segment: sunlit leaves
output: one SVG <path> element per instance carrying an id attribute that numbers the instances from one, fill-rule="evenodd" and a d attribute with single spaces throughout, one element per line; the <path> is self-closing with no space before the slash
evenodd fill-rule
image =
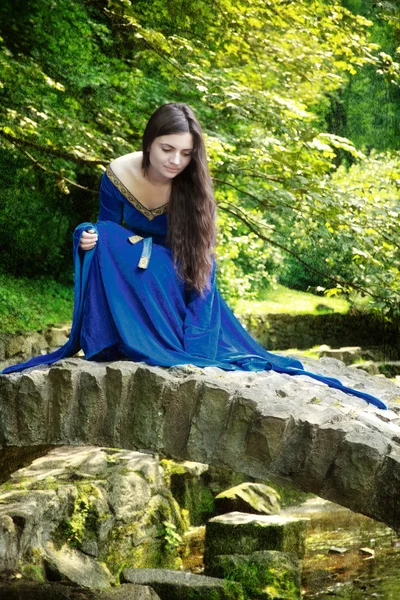
<path id="1" fill-rule="evenodd" d="M 344 137 L 323 131 L 321 117 L 329 94 L 334 96 L 363 64 L 379 70 L 383 81 L 398 81 L 398 64 L 371 41 L 372 22 L 345 9 L 339 1 L 233 0 L 134 0 L 57 0 L 50 9 L 41 0 L 15 1 L 25 9 L 18 11 L 11 0 L 4 0 L 0 9 L 2 39 L 0 43 L 0 144 L 4 151 L 26 153 L 45 176 L 46 192 L 71 199 L 72 181 L 98 176 L 107 160 L 139 148 L 144 125 L 155 108 L 164 102 L 179 101 L 190 103 L 202 123 L 219 207 L 219 237 L 218 254 L 220 286 L 231 297 L 253 295 L 298 258 L 318 268 L 314 278 L 326 287 L 358 285 L 377 295 L 388 296 L 380 269 L 387 273 L 388 285 L 397 290 L 395 279 L 399 263 L 397 236 L 399 171 L 396 161 L 389 160 L 391 172 L 382 178 L 373 162 L 386 167 L 385 158 L 365 159 L 359 149 Z M 359 163 L 347 174 L 342 167 L 332 180 L 338 162 L 344 156 Z M 95 211 L 97 201 L 94 194 L 85 211 Z"/>

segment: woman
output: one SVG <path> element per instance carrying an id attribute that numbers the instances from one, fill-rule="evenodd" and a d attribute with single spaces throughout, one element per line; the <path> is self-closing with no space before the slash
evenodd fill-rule
<path id="1" fill-rule="evenodd" d="M 168 366 L 191 363 L 200 367 L 216 366 L 226 370 L 260 371 L 272 369 L 281 373 L 308 375 L 333 387 L 355 395 L 382 408 L 387 406 L 375 397 L 343 386 L 338 380 L 307 372 L 298 360 L 273 354 L 266 351 L 246 332 L 222 298 L 216 286 L 216 268 L 213 252 L 215 240 L 215 204 L 201 127 L 190 106 L 179 103 L 170 103 L 159 107 L 150 118 L 143 135 L 142 152 L 134 152 L 118 158 L 109 165 L 101 180 L 99 218 L 97 224 L 83 223 L 74 232 L 75 290 L 73 323 L 69 342 L 57 351 L 5 369 L 2 373 L 9 373 L 40 364 L 49 364 L 76 353 L 82 348 L 87 360 L 108 361 L 127 358 L 153 365 Z"/>

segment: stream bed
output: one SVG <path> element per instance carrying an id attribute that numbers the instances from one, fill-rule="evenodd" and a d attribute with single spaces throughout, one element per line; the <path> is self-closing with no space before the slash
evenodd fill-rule
<path id="1" fill-rule="evenodd" d="M 384 524 L 317 497 L 312 497 L 299 506 L 285 509 L 282 514 L 311 518 L 310 525 L 307 536 L 306 555 L 303 564 L 302 587 L 304 600 L 318 599 L 363 600 L 375 599 L 388 600 L 400 600 L 400 540 L 396 533 Z"/>
<path id="2" fill-rule="evenodd" d="M 372 599 L 389 600 L 400 600 L 400 539 L 394 531 L 381 522 L 376 521 L 333 503 L 314 496 L 299 505 L 282 509 L 281 515 L 310 518 L 306 544 L 306 554 L 303 562 L 302 579 L 302 600 L 368 600 Z M 202 573 L 205 530 L 205 526 L 192 529 L 189 542 L 190 551 L 183 560 L 184 569 L 196 573 Z"/>

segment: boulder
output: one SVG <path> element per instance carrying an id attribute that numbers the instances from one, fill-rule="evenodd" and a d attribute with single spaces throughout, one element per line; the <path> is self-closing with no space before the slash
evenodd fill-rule
<path id="1" fill-rule="evenodd" d="M 305 533 L 310 519 L 286 517 L 276 515 L 266 516 L 259 516 L 236 512 L 226 514 L 209 519 L 206 527 L 205 548 L 204 562 L 208 568 L 213 562 L 215 556 L 222 555 L 242 554 L 249 555 L 256 551 L 273 550 L 292 553 L 300 559 L 305 555 Z"/>
<path id="2" fill-rule="evenodd" d="M 171 492 L 181 509 L 188 511 L 188 517 L 192 526 L 198 526 L 203 524 L 214 514 L 214 496 L 208 485 L 210 480 L 209 466 L 205 464 L 189 461 L 175 461 L 163 459 L 161 462 L 165 475 L 167 484 L 170 488 Z"/>
<path id="3" fill-rule="evenodd" d="M 45 549 L 46 555 L 44 562 L 45 570 L 47 577 L 50 581 L 66 581 L 70 583 L 74 583 L 81 587 L 102 590 L 107 589 L 113 581 L 113 577 L 107 567 L 97 562 L 92 558 L 73 548 L 64 545 L 60 550 L 56 550 L 51 544 L 47 544 Z"/>
<path id="4" fill-rule="evenodd" d="M 247 597 L 262 600 L 281 598 L 285 600 L 298 600 L 300 596 L 301 570 L 301 562 L 293 554 L 274 551 L 259 551 L 246 555 L 229 555 L 215 556 L 206 570 L 206 575 L 233 580 L 241 583 Z"/>
<path id="5" fill-rule="evenodd" d="M 18 523 L 17 519 L 13 520 L 12 516 L 6 515 L 2 515 L 0 518 L 0 571 L 11 571 L 16 569 L 18 565 L 19 545 L 19 538 Z"/>
<path id="6" fill-rule="evenodd" d="M 238 583 L 191 573 L 166 569 L 124 569 L 122 573 L 122 582 L 149 586 L 154 589 L 162 600 L 244 600 L 242 586 Z"/>
<path id="7" fill-rule="evenodd" d="M 241 512 L 261 515 L 262 514 L 270 515 L 280 513 L 280 496 L 274 489 L 266 485 L 258 483 L 250 483 L 246 482 L 225 491 L 217 495 L 215 499 L 215 514 L 219 515 L 232 512 Z"/>
<path id="8" fill-rule="evenodd" d="M 15 472 L 9 481 L 0 486 L 0 573 L 22 573 L 27 579 L 70 582 L 93 589 L 105 589 L 114 581 L 123 567 L 164 567 L 177 568 L 181 565 L 180 548 L 188 523 L 166 484 L 159 459 L 147 454 L 132 451 L 90 447 L 60 447 L 35 460 L 30 466 Z"/>
<path id="9" fill-rule="evenodd" d="M 22 581 L 14 581 L 6 583 L 0 583 L 0 598 L 6 600 L 96 600 L 161 600 L 155 591 L 148 587 L 130 584 L 121 586 L 102 592 L 84 589 L 59 583 L 38 583 Z"/>
<path id="10" fill-rule="evenodd" d="M 319 357 L 326 357 L 335 358 L 343 362 L 347 365 L 350 365 L 356 361 L 364 357 L 365 353 L 360 346 L 353 346 L 337 348 L 334 349 L 324 346 L 320 347 L 318 351 Z"/>

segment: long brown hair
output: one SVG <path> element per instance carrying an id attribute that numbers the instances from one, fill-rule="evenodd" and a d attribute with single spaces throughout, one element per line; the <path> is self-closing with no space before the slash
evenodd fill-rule
<path id="1" fill-rule="evenodd" d="M 184 170 L 172 180 L 168 209 L 168 229 L 167 240 L 173 253 L 175 267 L 189 289 L 194 288 L 203 294 L 208 287 L 213 264 L 213 250 L 215 242 L 215 202 L 212 183 L 208 168 L 204 141 L 201 127 L 190 106 L 183 103 L 169 103 L 161 106 L 152 114 L 146 126 L 142 140 L 143 157 L 142 162 L 142 169 L 145 175 L 150 165 L 148 149 L 156 137 L 172 134 L 190 132 L 193 137 L 193 148 L 191 160 Z"/>

